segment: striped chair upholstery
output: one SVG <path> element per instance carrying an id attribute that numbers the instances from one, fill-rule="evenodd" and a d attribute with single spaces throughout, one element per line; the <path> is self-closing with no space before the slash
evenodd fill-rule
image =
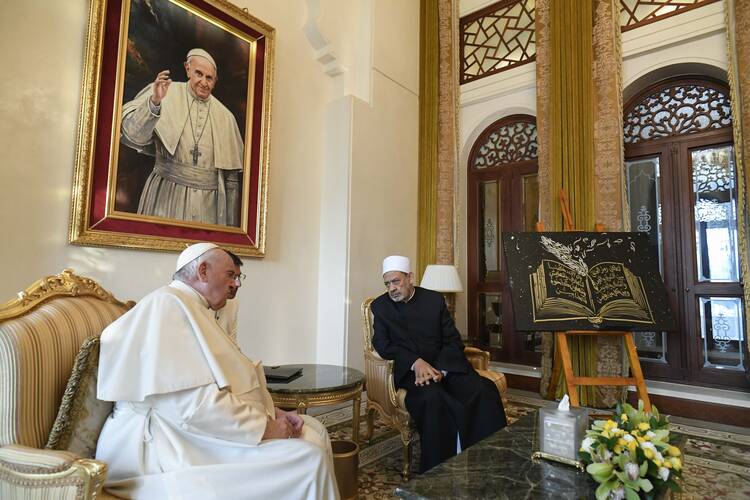
<path id="1" fill-rule="evenodd" d="M 16 492 L 8 498 L 25 498 L 29 491 L 36 491 L 32 498 L 68 498 L 58 490 L 54 493 L 45 487 L 63 477 L 75 479 L 71 484 L 76 493 L 69 498 L 92 498 L 100 489 L 106 474 L 106 463 L 72 458 L 65 452 L 42 451 L 55 420 L 77 353 L 86 338 L 99 335 L 106 326 L 133 306 L 133 302 L 124 303 L 117 300 L 94 281 L 65 270 L 61 274 L 40 280 L 19 294 L 18 298 L 0 306 L 0 447 L 0 490 L 2 498 L 10 491 Z M 48 474 L 42 472 L 46 467 L 53 471 Z"/>

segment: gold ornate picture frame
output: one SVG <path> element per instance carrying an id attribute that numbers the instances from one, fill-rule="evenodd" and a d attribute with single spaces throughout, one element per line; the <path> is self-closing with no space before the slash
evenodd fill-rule
<path id="1" fill-rule="evenodd" d="M 274 42 L 275 29 L 224 0 L 91 0 L 87 34 L 69 236 L 72 244 L 177 251 L 196 241 L 212 241 L 242 256 L 264 257 L 265 241 Z"/>

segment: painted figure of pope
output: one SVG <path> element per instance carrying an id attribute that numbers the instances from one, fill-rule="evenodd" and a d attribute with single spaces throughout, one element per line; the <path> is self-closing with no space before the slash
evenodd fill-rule
<path id="1" fill-rule="evenodd" d="M 154 82 L 139 92 L 134 99 L 123 106 L 121 132 L 121 142 L 143 154 L 156 156 L 153 170 L 147 179 L 140 198 L 137 213 L 145 215 L 220 225 L 239 226 L 240 180 L 243 163 L 243 142 L 235 117 L 212 93 L 218 79 L 217 66 L 212 56 L 205 50 L 197 48 L 189 51 L 184 65 L 187 75 L 187 82 L 172 82 L 169 69 L 159 72 Z"/>

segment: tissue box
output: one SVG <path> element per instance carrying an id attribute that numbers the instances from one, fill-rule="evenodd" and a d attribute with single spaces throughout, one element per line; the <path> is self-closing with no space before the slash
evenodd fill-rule
<path id="1" fill-rule="evenodd" d="M 539 444 L 541 452 L 575 461 L 579 461 L 578 452 L 588 426 L 588 408 L 572 407 L 568 410 L 559 410 L 556 405 L 550 405 L 539 410 Z"/>

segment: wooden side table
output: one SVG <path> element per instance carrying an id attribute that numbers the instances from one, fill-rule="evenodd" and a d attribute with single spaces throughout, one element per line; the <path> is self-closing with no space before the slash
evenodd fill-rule
<path id="1" fill-rule="evenodd" d="M 304 415 L 310 407 L 324 406 L 353 400 L 352 427 L 352 441 L 359 442 L 360 401 L 365 377 L 363 373 L 355 369 L 333 365 L 311 364 L 296 364 L 294 365 L 284 365 L 284 367 L 302 368 L 302 375 L 288 382 L 268 382 L 267 386 L 275 405 L 283 409 L 289 410 L 293 409 Z"/>

